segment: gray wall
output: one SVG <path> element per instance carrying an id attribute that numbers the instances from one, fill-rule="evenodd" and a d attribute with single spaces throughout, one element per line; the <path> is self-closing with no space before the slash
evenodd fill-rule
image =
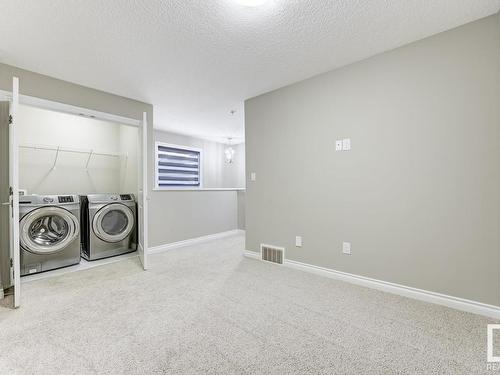
<path id="1" fill-rule="evenodd" d="M 246 101 L 245 105 L 246 123 L 247 176 L 256 171 L 257 181 L 247 181 L 246 248 L 258 252 L 260 242 L 285 246 L 289 259 L 496 305 L 500 305 L 500 18 L 496 15 Z M 335 140 L 349 137 L 352 142 L 352 152 L 335 152 Z M 342 241 L 352 242 L 352 255 L 342 255 Z M 294 247 L 295 235 L 303 235 L 303 248 Z"/>
<path id="2" fill-rule="evenodd" d="M 238 229 L 243 230 L 245 230 L 246 226 L 245 220 L 246 216 L 246 195 L 245 191 L 239 191 L 237 192 L 238 212 Z"/>
<path id="3" fill-rule="evenodd" d="M 237 191 L 156 191 L 155 204 L 150 205 L 150 229 L 149 233 L 150 239 L 150 246 L 156 246 L 226 231 L 238 229 L 237 206 Z"/>
<path id="4" fill-rule="evenodd" d="M 245 179 L 246 172 L 245 167 L 245 158 L 246 154 L 245 147 L 245 143 L 241 143 L 233 147 L 235 151 L 234 159 L 232 164 L 233 168 L 237 170 L 236 174 L 232 174 L 232 177 L 235 179 L 233 184 L 237 187 L 243 188 L 246 186 Z"/>

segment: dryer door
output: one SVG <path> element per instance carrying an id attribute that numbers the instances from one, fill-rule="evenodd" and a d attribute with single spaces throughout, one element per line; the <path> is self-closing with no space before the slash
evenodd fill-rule
<path id="1" fill-rule="evenodd" d="M 94 234 L 100 239 L 107 242 L 118 242 L 126 238 L 133 230 L 135 223 L 134 214 L 130 208 L 120 203 L 112 203 L 101 208 L 94 216 L 92 223 Z"/>
<path id="2" fill-rule="evenodd" d="M 78 237 L 79 233 L 79 227 L 78 220 L 75 215 L 64 209 L 59 207 L 48 206 L 38 208 L 23 216 L 20 222 L 20 242 L 22 247 L 28 251 L 39 255 L 56 253 L 60 251 Z"/>

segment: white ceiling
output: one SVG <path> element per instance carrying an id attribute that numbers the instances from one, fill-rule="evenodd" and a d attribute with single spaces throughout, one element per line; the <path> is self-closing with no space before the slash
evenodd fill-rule
<path id="1" fill-rule="evenodd" d="M 0 61 L 66 80 L 151 103 L 155 106 L 155 128 L 212 138 L 244 137 L 243 101 L 248 98 L 483 17 L 498 12 L 500 0 L 270 0 L 264 6 L 253 8 L 242 6 L 235 0 L 0 0 Z M 238 112 L 230 116 L 231 108 Z"/>

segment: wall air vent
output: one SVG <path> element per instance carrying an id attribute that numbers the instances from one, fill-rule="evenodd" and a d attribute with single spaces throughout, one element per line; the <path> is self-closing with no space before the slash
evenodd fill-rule
<path id="1" fill-rule="evenodd" d="M 283 264 L 284 260 L 284 257 L 285 249 L 281 247 L 272 246 L 272 245 L 261 244 L 261 260 L 279 264 Z"/>

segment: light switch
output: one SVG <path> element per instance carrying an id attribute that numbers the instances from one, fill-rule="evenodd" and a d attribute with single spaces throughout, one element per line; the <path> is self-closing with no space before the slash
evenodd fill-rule
<path id="1" fill-rule="evenodd" d="M 345 255 L 346 254 L 350 255 L 351 253 L 351 243 L 349 242 L 343 242 L 342 245 L 342 251 Z"/>
<path id="2" fill-rule="evenodd" d="M 252 172 L 250 177 L 251 181 L 256 181 L 256 173 L 254 172 Z"/>
<path id="3" fill-rule="evenodd" d="M 337 151 L 341 151 L 343 146 L 342 144 L 342 140 L 336 140 L 335 145 L 335 150 Z"/>
<path id="4" fill-rule="evenodd" d="M 348 151 L 351 150 L 351 140 L 348 138 L 342 140 L 342 148 L 344 151 Z"/>
<path id="5" fill-rule="evenodd" d="M 302 247 L 302 237 L 300 236 L 296 236 L 295 242 L 295 246 L 298 247 Z"/>

